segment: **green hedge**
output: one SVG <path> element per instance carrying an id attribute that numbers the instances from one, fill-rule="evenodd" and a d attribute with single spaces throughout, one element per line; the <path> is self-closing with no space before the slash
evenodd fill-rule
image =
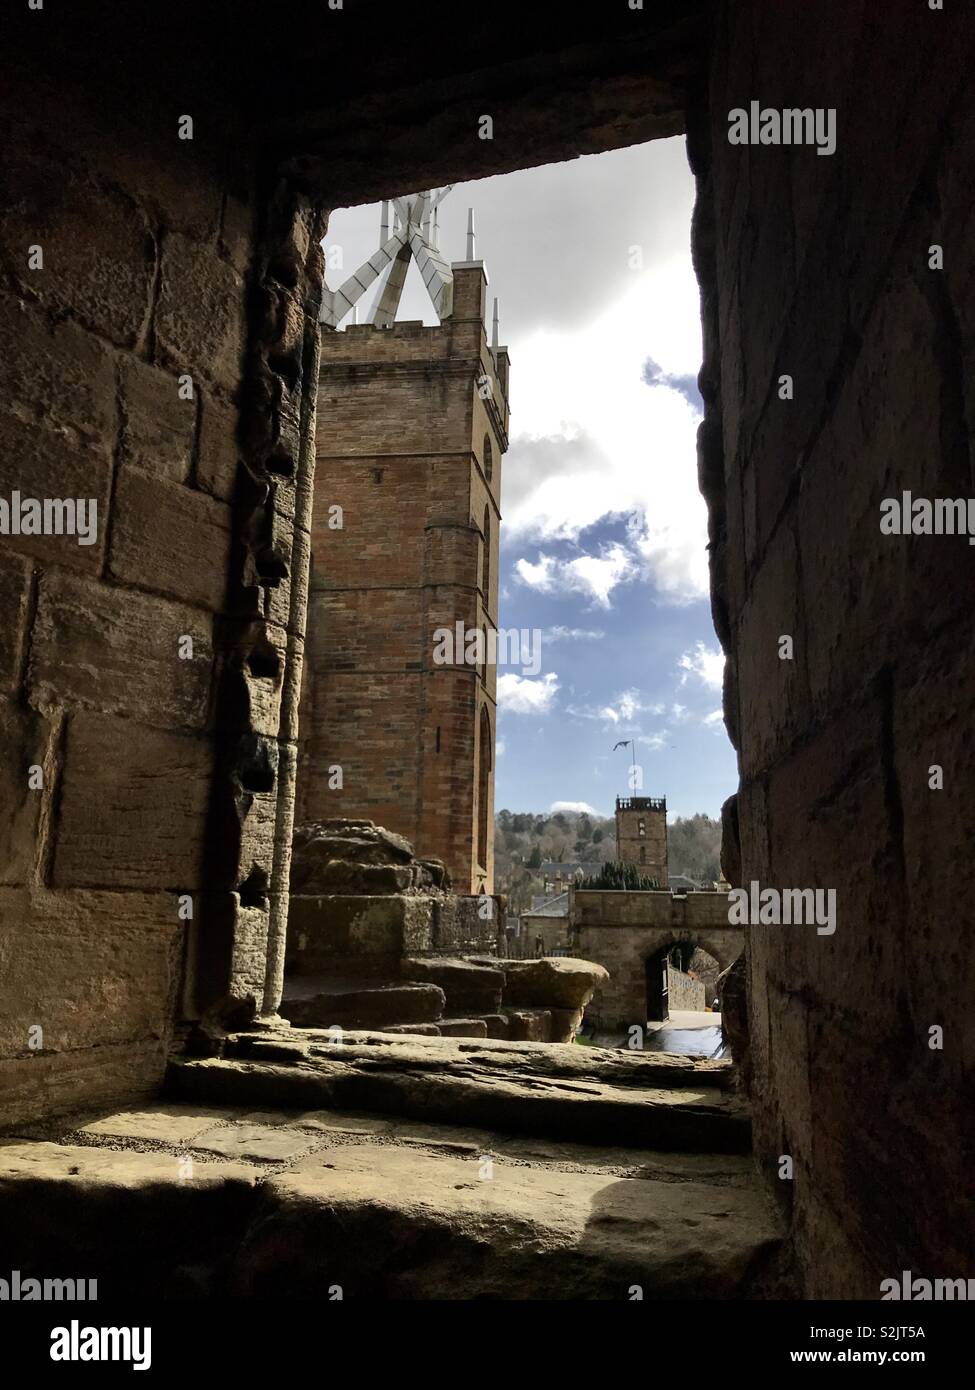
<path id="1" fill-rule="evenodd" d="M 657 879 L 641 875 L 635 865 L 621 862 L 614 862 L 603 865 L 599 873 L 584 879 L 578 886 L 583 889 L 594 889 L 632 891 L 650 891 L 659 889 L 660 885 Z"/>

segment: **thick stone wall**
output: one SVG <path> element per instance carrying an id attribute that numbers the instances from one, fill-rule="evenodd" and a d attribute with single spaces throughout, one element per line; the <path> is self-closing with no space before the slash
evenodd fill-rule
<path id="1" fill-rule="evenodd" d="M 520 916 L 520 934 L 517 940 L 520 955 L 526 957 L 551 955 L 556 951 L 567 951 L 569 946 L 569 920 L 567 916 L 557 917 L 525 913 Z"/>
<path id="2" fill-rule="evenodd" d="M 156 91 L 132 71 L 111 84 L 56 75 L 66 34 L 44 11 L 20 62 L 5 72 L 0 119 L 0 498 L 91 499 L 91 544 L 71 534 L 3 535 L 0 567 L 3 614 L 0 660 L 0 1122 L 7 1124 L 80 1105 L 133 1098 L 158 1087 L 176 1020 L 209 1010 L 272 1008 L 283 948 L 307 543 L 300 548 L 312 425 L 307 370 L 315 344 L 315 306 L 305 309 L 320 274 L 319 218 L 297 191 L 244 159 L 226 116 L 202 89 Z"/>
<path id="3" fill-rule="evenodd" d="M 576 889 L 571 891 L 569 940 L 572 953 L 605 967 L 610 978 L 597 984 L 590 1011 L 607 1029 L 646 1024 L 647 995 L 645 969 L 647 960 L 669 945 L 685 942 L 708 952 L 724 970 L 740 955 L 743 945 L 743 931 L 728 925 L 728 899 L 725 893 L 693 893 L 677 897 L 666 891 L 634 892 Z"/>
<path id="4" fill-rule="evenodd" d="M 975 152 L 974 27 L 968 6 L 779 3 L 721 5 L 713 41 L 709 116 L 692 120 L 690 150 L 700 189 L 693 241 L 703 292 L 705 344 L 700 472 L 710 507 L 713 609 L 728 657 L 724 711 L 742 768 L 738 812 L 742 882 L 836 889 L 838 922 L 833 936 L 808 927 L 751 927 L 748 950 L 752 1091 L 758 1152 L 774 1192 L 791 1209 L 807 1296 L 877 1298 L 880 1280 L 907 1267 L 930 1277 L 970 1275 L 970 1220 L 962 1206 L 967 1170 L 975 954 L 958 908 L 972 874 L 966 837 L 973 779 L 971 598 L 973 553 L 963 537 L 881 535 L 879 508 L 885 497 L 969 497 L 973 492 L 972 433 L 975 416 L 972 169 Z M 728 112 L 757 98 L 764 107 L 836 108 L 836 149 L 728 144 Z M 795 1181 L 777 1179 L 778 1155 L 794 1157 Z M 792 659 L 781 659 L 781 635 L 793 638 Z M 943 247 L 943 269 L 931 268 L 933 246 Z"/>

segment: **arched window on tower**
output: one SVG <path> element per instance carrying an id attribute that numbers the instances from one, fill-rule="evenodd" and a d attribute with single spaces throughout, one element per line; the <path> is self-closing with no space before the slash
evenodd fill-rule
<path id="1" fill-rule="evenodd" d="M 485 504 L 483 520 L 482 594 L 485 608 L 489 608 L 491 568 L 491 523 L 489 506 Z"/>
<path id="2" fill-rule="evenodd" d="M 487 708 L 482 706 L 480 721 L 479 742 L 478 787 L 478 839 L 477 850 L 479 866 L 486 871 L 487 867 L 489 823 L 490 779 L 493 757 L 491 726 Z"/>
<path id="3" fill-rule="evenodd" d="M 493 469 L 493 456 L 491 442 L 488 433 L 484 434 L 483 449 L 483 467 L 486 480 L 490 483 L 492 481 Z"/>

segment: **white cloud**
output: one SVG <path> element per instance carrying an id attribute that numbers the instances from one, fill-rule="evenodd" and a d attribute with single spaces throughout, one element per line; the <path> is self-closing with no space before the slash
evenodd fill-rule
<path id="1" fill-rule="evenodd" d="M 666 745 L 666 741 L 668 736 L 666 733 L 655 733 L 648 735 L 641 735 L 636 740 L 639 744 L 647 746 L 652 751 L 657 751 Z"/>
<path id="2" fill-rule="evenodd" d="M 519 342 L 517 357 L 517 428 L 505 461 L 503 538 L 508 542 L 524 538 L 577 540 L 586 528 L 605 518 L 630 517 L 625 573 L 650 576 L 667 599 L 679 603 L 704 596 L 708 590 L 706 509 L 697 487 L 696 435 L 701 413 L 683 394 L 663 382 L 648 385 L 643 370 L 649 358 L 667 375 L 682 378 L 697 374 L 701 359 L 699 298 L 689 254 L 634 275 L 634 285 L 581 331 L 536 331 Z M 595 600 L 606 605 L 610 590 L 623 576 L 612 571 L 588 575 Z"/>
<path id="3" fill-rule="evenodd" d="M 584 554 L 569 560 L 562 560 L 541 552 L 536 564 L 522 557 L 515 563 L 515 571 L 521 582 L 544 593 L 563 592 L 582 592 L 600 607 L 609 608 L 609 597 L 615 586 L 636 574 L 637 566 L 632 554 L 623 546 L 618 543 L 605 547 L 601 555 Z"/>
<path id="4" fill-rule="evenodd" d="M 602 556 L 583 555 L 567 562 L 565 568 L 571 587 L 591 594 L 593 601 L 608 609 L 610 594 L 615 587 L 633 574 L 635 567 L 632 557 L 621 545 L 616 544 L 606 549 Z"/>
<path id="5" fill-rule="evenodd" d="M 561 625 L 555 625 L 542 631 L 543 640 L 550 642 L 565 640 L 579 641 L 588 640 L 600 640 L 606 636 L 605 630 L 596 629 L 586 629 L 572 628 Z"/>
<path id="6" fill-rule="evenodd" d="M 495 746 L 495 753 L 498 758 L 505 753 L 506 744 L 504 739 L 497 739 Z"/>
<path id="7" fill-rule="evenodd" d="M 583 801 L 554 801 L 550 807 L 550 814 L 554 814 L 560 812 L 573 812 L 581 814 L 583 813 L 594 816 L 600 815 L 591 805 Z"/>
<path id="8" fill-rule="evenodd" d="M 724 717 L 723 710 L 719 708 L 710 712 L 703 718 L 702 723 L 706 726 L 722 729 Z"/>
<path id="9" fill-rule="evenodd" d="M 542 554 L 537 563 L 533 564 L 521 557 L 515 564 L 515 571 L 521 582 L 542 592 L 551 592 L 555 585 L 555 574 L 557 562 L 552 557 Z"/>
<path id="10" fill-rule="evenodd" d="M 696 676 L 708 689 L 717 690 L 722 689 L 725 660 L 724 653 L 719 649 L 710 649 L 704 642 L 699 640 L 692 649 L 682 654 L 678 664 L 683 673 L 680 682 L 681 686 L 685 685 L 691 676 Z"/>
<path id="11" fill-rule="evenodd" d="M 610 704 L 598 707 L 588 706 L 570 707 L 567 712 L 575 717 L 599 720 L 614 728 L 618 727 L 626 731 L 632 731 L 639 716 L 644 714 L 659 715 L 664 712 L 665 706 L 659 703 L 644 703 L 635 689 L 629 689 L 616 696 Z"/>
<path id="12" fill-rule="evenodd" d="M 555 695 L 560 687 L 556 673 L 548 673 L 538 680 L 511 673 L 505 673 L 497 677 L 497 699 L 499 707 L 506 713 L 523 714 L 549 713 Z"/>

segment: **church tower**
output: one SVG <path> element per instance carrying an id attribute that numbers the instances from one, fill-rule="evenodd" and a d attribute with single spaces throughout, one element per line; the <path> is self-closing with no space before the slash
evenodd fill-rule
<path id="1" fill-rule="evenodd" d="M 368 818 L 412 840 L 418 855 L 443 858 L 458 892 L 493 891 L 493 806 L 496 721 L 496 667 L 485 654 L 497 625 L 501 461 L 508 444 L 508 354 L 497 337 L 497 300 L 490 342 L 485 331 L 486 270 L 474 253 L 473 218 L 469 215 L 467 259 L 448 266 L 438 252 L 436 208 L 446 188 L 393 200 L 393 227 L 384 203 L 380 250 L 337 291 L 324 293 L 317 420 L 317 453 L 305 678 L 300 711 L 299 817 L 305 821 L 333 817 Z M 396 322 L 396 313 L 410 258 L 415 258 L 441 323 Z M 374 280 L 381 281 L 368 321 L 337 327 Z M 480 640 L 455 644 L 444 659 L 443 631 L 459 636 L 480 633 Z"/>
<path id="2" fill-rule="evenodd" d="M 661 889 L 668 888 L 668 861 L 666 799 L 651 797 L 617 797 L 615 817 L 616 821 L 617 861 L 634 865 L 643 876 L 657 879 Z"/>

